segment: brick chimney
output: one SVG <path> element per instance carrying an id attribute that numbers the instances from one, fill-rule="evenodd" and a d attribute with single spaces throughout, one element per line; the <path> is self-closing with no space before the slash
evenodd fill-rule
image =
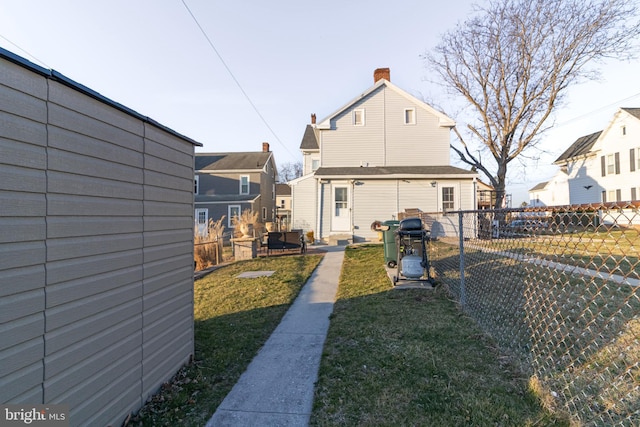
<path id="1" fill-rule="evenodd" d="M 384 80 L 390 81 L 390 69 L 388 68 L 379 68 L 374 71 L 374 84 L 381 79 L 386 79 Z"/>
<path id="2" fill-rule="evenodd" d="M 269 152 L 270 147 L 268 142 L 263 142 L 262 145 L 262 151 L 265 152 Z"/>
<path id="3" fill-rule="evenodd" d="M 316 124 L 316 115 L 317 114 L 313 113 L 311 115 L 311 124 Z"/>

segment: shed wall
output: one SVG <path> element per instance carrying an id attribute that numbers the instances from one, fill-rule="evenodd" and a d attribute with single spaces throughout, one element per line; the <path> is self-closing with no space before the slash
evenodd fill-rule
<path id="1" fill-rule="evenodd" d="M 69 404 L 71 425 L 120 425 L 128 413 L 134 411 L 193 354 L 193 142 L 47 76 L 2 58 L 0 62 L 0 293 L 0 402 L 33 404 L 44 403 Z"/>

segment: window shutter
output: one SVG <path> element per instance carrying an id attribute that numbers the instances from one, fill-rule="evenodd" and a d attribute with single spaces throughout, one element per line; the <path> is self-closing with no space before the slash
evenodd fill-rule
<path id="1" fill-rule="evenodd" d="M 631 149 L 630 150 L 630 170 L 631 172 L 635 171 L 635 149 L 633 148 Z"/>
<path id="2" fill-rule="evenodd" d="M 636 188 L 634 187 L 632 188 L 631 189 L 631 200 L 634 201 L 638 198 L 637 197 Z"/>
<path id="3" fill-rule="evenodd" d="M 616 152 L 615 155 L 615 174 L 620 174 L 620 159 L 619 152 Z"/>
<path id="4" fill-rule="evenodd" d="M 603 190 L 601 193 L 602 197 L 602 202 L 605 203 L 607 202 L 606 197 L 606 191 Z"/>
<path id="5" fill-rule="evenodd" d="M 601 156 L 601 176 L 606 176 L 606 163 L 605 156 Z M 603 201 L 605 201 L 604 199 Z"/>
<path id="6" fill-rule="evenodd" d="M 621 195 L 621 189 L 617 189 L 616 192 L 616 201 L 619 202 L 620 202 L 622 198 Z"/>

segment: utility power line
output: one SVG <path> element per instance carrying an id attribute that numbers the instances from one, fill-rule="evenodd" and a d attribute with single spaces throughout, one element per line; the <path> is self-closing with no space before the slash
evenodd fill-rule
<path id="1" fill-rule="evenodd" d="M 212 41 L 195 16 L 187 4 L 185 0 L 181 0 L 188 12 L 214 52 L 225 68 L 248 102 L 257 114 L 261 120 L 275 138 L 278 143 L 294 158 L 296 157 L 282 142 L 275 132 L 261 113 L 250 97 L 244 89 L 219 52 Z"/>

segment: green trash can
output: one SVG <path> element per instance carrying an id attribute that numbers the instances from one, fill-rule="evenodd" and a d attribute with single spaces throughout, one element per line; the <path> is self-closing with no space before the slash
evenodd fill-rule
<path id="1" fill-rule="evenodd" d="M 395 267 L 397 264 L 397 251 L 396 238 L 395 233 L 399 226 L 400 220 L 389 220 L 382 223 L 382 224 L 385 229 L 383 231 L 383 238 L 384 256 L 386 265 L 391 268 Z"/>

